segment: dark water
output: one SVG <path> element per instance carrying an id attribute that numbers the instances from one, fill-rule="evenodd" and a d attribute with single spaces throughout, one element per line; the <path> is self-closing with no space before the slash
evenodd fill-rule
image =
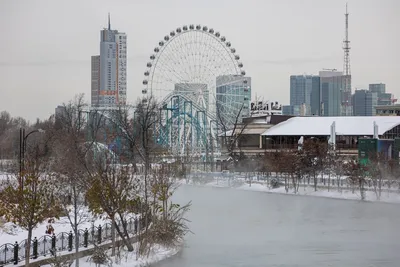
<path id="1" fill-rule="evenodd" d="M 193 205 L 188 217 L 191 221 L 191 230 L 195 233 L 187 235 L 185 248 L 179 256 L 158 264 L 163 267 L 238 266 L 302 266 L 313 267 L 332 266 L 345 267 L 400 266 L 400 205 L 358 202 L 309 197 L 290 196 L 216 188 L 200 188 L 183 186 L 176 193 L 175 200 L 182 203 L 192 200 Z"/>

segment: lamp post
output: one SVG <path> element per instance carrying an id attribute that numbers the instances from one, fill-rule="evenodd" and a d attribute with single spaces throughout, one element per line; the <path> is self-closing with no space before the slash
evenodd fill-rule
<path id="1" fill-rule="evenodd" d="M 23 188 L 23 176 L 24 166 L 25 154 L 26 150 L 27 138 L 32 134 L 37 132 L 44 133 L 45 131 L 41 129 L 37 129 L 32 131 L 25 135 L 25 130 L 24 128 L 20 128 L 20 134 L 19 161 L 19 166 L 20 182 L 20 186 L 22 190 Z"/>

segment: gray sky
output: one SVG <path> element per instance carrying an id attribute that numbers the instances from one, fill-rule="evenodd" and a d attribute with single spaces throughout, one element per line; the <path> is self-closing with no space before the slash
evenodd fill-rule
<path id="1" fill-rule="evenodd" d="M 8 110 L 14 116 L 22 116 L 32 121 L 38 117 L 44 119 L 51 115 L 57 105 L 70 100 L 78 93 L 85 93 L 87 101 L 90 96 L 90 56 L 99 53 L 99 32 L 107 23 L 107 12 L 111 13 L 111 27 L 128 34 L 128 101 L 134 102 L 142 90 L 143 73 L 149 56 L 160 39 L 172 30 L 187 24 L 199 24 L 214 28 L 227 37 L 240 55 L 247 74 L 252 77 L 252 91 L 266 98 L 289 104 L 289 75 L 294 74 L 316 74 L 323 68 L 335 68 L 342 71 L 343 61 L 343 49 L 345 0 L 167 0 L 140 1 L 136 0 L 71 0 L 67 1 L 49 0 L 0 0 L 0 24 L 2 38 L 0 44 L 0 110 Z M 350 26 L 349 32 L 351 44 L 352 90 L 367 88 L 369 83 L 385 82 L 389 91 L 400 97 L 400 51 L 400 32 L 398 28 L 400 24 L 400 0 L 349 0 Z"/>

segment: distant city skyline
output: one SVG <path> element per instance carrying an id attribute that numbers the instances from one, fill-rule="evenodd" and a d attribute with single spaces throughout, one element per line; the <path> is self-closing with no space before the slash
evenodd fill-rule
<path id="1" fill-rule="evenodd" d="M 80 1 L 58 2 L 45 0 L 31 1 L 4 1 L 0 2 L 0 20 L 3 36 L 7 36 L 7 42 L 0 42 L 0 60 L 0 110 L 7 110 L 14 116 L 22 116 L 31 121 L 48 118 L 53 113 L 56 106 L 73 98 L 76 94 L 85 93 L 87 102 L 91 102 L 91 56 L 98 53 L 98 30 L 107 25 L 107 13 L 111 13 L 114 28 L 123 30 L 129 37 L 127 61 L 129 68 L 127 76 L 128 103 L 133 103 L 141 95 L 143 75 L 148 58 L 156 45 L 169 31 L 191 23 L 206 25 L 217 29 L 228 38 L 241 56 L 247 75 L 252 77 L 252 93 L 283 104 L 289 104 L 289 75 L 302 73 L 316 75 L 321 68 L 335 68 L 342 72 L 343 61 L 344 17 L 346 1 L 297 1 L 293 0 L 275 1 L 250 0 L 245 2 L 232 0 L 228 6 L 222 1 L 185 1 L 181 0 L 142 2 L 112 1 Z M 357 88 L 368 88 L 369 84 L 385 83 L 388 91 L 396 96 L 400 95 L 400 84 L 398 80 L 400 52 L 400 39 L 397 28 L 400 23 L 397 13 L 400 8 L 400 1 L 350 0 L 348 4 L 349 18 L 349 36 L 351 47 L 352 93 Z M 240 16 L 240 20 L 227 19 Z M 180 16 L 171 16 L 174 12 Z"/>

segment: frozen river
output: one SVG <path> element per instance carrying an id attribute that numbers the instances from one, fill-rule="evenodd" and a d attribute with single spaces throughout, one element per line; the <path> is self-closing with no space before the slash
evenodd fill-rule
<path id="1" fill-rule="evenodd" d="M 186 246 L 179 256 L 158 264 L 162 267 L 245 266 L 288 266 L 321 267 L 326 266 L 367 267 L 400 266 L 400 205 L 376 203 L 364 203 L 356 201 L 338 200 L 310 197 L 292 196 L 216 188 L 182 186 L 176 193 L 175 200 L 180 203 L 192 200 L 193 204 L 188 217 L 191 221 L 190 227 L 194 234 L 189 234 L 186 239 Z"/>

